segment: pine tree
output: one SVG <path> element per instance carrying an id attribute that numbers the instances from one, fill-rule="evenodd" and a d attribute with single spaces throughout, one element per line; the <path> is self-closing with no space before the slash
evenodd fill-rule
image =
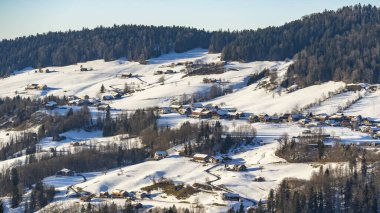
<path id="1" fill-rule="evenodd" d="M 324 142 L 322 140 L 318 140 L 318 156 L 320 160 L 322 158 L 324 154 Z"/>
<path id="2" fill-rule="evenodd" d="M 272 188 L 269 193 L 267 204 L 268 211 L 269 213 L 273 213 L 274 211 L 274 191 Z"/>
<path id="3" fill-rule="evenodd" d="M 114 133 L 113 121 L 111 117 L 110 111 L 110 107 L 107 107 L 106 111 L 106 115 L 103 126 L 103 137 L 105 137 L 112 136 Z"/>
<path id="4" fill-rule="evenodd" d="M 243 203 L 240 203 L 239 209 L 239 213 L 244 213 L 245 211 L 244 212 L 244 207 Z"/>
<path id="5" fill-rule="evenodd" d="M 103 84 L 101 86 L 100 93 L 104 93 L 105 92 L 105 88 Z"/>
<path id="6" fill-rule="evenodd" d="M 192 156 L 193 152 L 192 146 L 190 142 L 189 144 L 188 147 L 188 155 L 191 156 Z"/>
<path id="7" fill-rule="evenodd" d="M 11 198 L 11 207 L 13 208 L 18 207 L 19 203 L 21 199 L 18 188 L 19 180 L 17 169 L 13 168 L 11 170 L 11 184 L 12 189 Z"/>

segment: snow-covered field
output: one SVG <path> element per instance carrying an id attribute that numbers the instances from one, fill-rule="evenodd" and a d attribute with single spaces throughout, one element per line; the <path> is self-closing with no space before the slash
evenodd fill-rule
<path id="1" fill-rule="evenodd" d="M 315 85 L 298 90 L 291 93 L 283 93 L 281 94 L 269 92 L 264 89 L 256 89 L 257 84 L 253 84 L 238 91 L 234 93 L 223 96 L 212 101 L 210 103 L 220 104 L 231 107 L 237 107 L 240 111 L 256 113 L 257 114 L 264 112 L 270 114 L 290 112 L 294 109 L 299 109 L 309 104 L 315 103 L 323 94 L 326 94 L 331 91 L 334 91 L 344 86 L 344 82 L 328 82 L 320 85 Z"/>
<path id="2" fill-rule="evenodd" d="M 347 106 L 350 101 L 356 100 L 361 93 L 359 92 L 342 92 L 344 93 L 337 94 L 323 102 L 319 105 L 314 106 L 307 110 L 310 112 L 317 114 L 325 113 L 330 114 L 336 113 L 344 107 Z"/>
<path id="3" fill-rule="evenodd" d="M 370 117 L 378 119 L 380 119 L 380 112 L 379 108 L 380 104 L 380 90 L 377 90 L 376 92 L 368 94 L 368 95 L 363 97 L 363 98 L 346 110 L 345 109 L 344 113 L 352 115 L 361 115 L 365 117 Z"/>

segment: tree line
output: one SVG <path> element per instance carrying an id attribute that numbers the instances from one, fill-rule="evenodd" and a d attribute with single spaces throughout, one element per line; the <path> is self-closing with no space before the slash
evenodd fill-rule
<path id="1" fill-rule="evenodd" d="M 342 80 L 348 82 L 363 82 L 380 83 L 379 66 L 379 38 L 380 9 L 374 6 L 357 4 L 359 5 L 344 7 L 335 11 L 326 11 L 305 16 L 298 20 L 290 22 L 278 27 L 268 27 L 263 29 L 235 31 L 216 31 L 212 32 L 184 27 L 174 27 L 130 25 L 107 27 L 101 26 L 91 30 L 85 28 L 79 31 L 57 32 L 52 32 L 25 37 L 21 37 L 11 40 L 1 40 L 0 45 L 0 76 L 10 75 L 12 71 L 29 66 L 35 67 L 68 65 L 95 59 L 113 60 L 124 57 L 132 61 L 139 61 L 143 63 L 149 58 L 156 57 L 171 51 L 182 52 L 199 47 L 208 49 L 210 53 L 222 53 L 221 59 L 228 61 L 234 60 L 244 62 L 262 60 L 282 60 L 294 58 L 295 62 L 289 69 L 287 83 L 297 83 L 303 86 L 331 80 Z"/>
<path id="2" fill-rule="evenodd" d="M 52 32 L 25 37 L 21 37 L 11 40 L 2 40 L 0 43 L 0 76 L 10 75 L 12 71 L 31 66 L 36 68 L 50 66 L 61 66 L 98 59 L 103 59 L 107 61 L 114 60 L 122 57 L 126 57 L 130 60 L 143 62 L 148 59 L 171 51 L 182 52 L 198 47 L 207 48 L 210 37 L 210 33 L 205 31 L 192 28 L 182 27 L 174 27 L 130 25 L 112 26 L 114 27 L 98 27 L 92 30 L 84 28 L 78 31 L 56 32 Z"/>

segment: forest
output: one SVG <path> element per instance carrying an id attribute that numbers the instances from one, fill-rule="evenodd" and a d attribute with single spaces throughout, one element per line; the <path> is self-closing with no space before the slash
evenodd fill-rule
<path id="1" fill-rule="evenodd" d="M 344 7 L 335 11 L 326 11 L 305 16 L 298 20 L 290 22 L 278 27 L 268 27 L 263 29 L 235 31 L 208 31 L 185 27 L 174 27 L 131 25 L 125 25 L 109 27 L 98 27 L 94 29 L 83 29 L 79 31 L 57 32 L 52 32 L 8 40 L 1 40 L 0 45 L 0 76 L 8 76 L 15 70 L 19 70 L 31 66 L 35 68 L 47 66 L 62 66 L 96 59 L 113 60 L 124 57 L 131 61 L 138 61 L 144 64 L 146 60 L 172 51 L 183 52 L 196 48 L 208 49 L 210 53 L 222 53 L 221 59 L 227 61 L 240 61 L 245 62 L 261 60 L 278 60 L 295 59 L 294 64 L 289 68 L 288 77 L 288 84 L 296 83 L 302 86 L 333 80 L 337 81 L 379 83 L 380 53 L 379 35 L 380 9 L 374 6 L 357 4 L 359 5 Z"/>

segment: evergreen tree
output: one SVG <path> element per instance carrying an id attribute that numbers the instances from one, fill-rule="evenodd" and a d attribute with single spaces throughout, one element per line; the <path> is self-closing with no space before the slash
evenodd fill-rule
<path id="1" fill-rule="evenodd" d="M 105 92 L 105 88 L 103 84 L 101 86 L 100 93 L 104 93 Z"/>
<path id="2" fill-rule="evenodd" d="M 18 206 L 20 202 L 22 197 L 21 196 L 19 192 L 18 186 L 19 182 L 19 178 L 18 173 L 16 168 L 12 168 L 11 171 L 11 185 L 12 189 L 11 200 L 11 207 L 13 208 L 18 207 Z"/>

